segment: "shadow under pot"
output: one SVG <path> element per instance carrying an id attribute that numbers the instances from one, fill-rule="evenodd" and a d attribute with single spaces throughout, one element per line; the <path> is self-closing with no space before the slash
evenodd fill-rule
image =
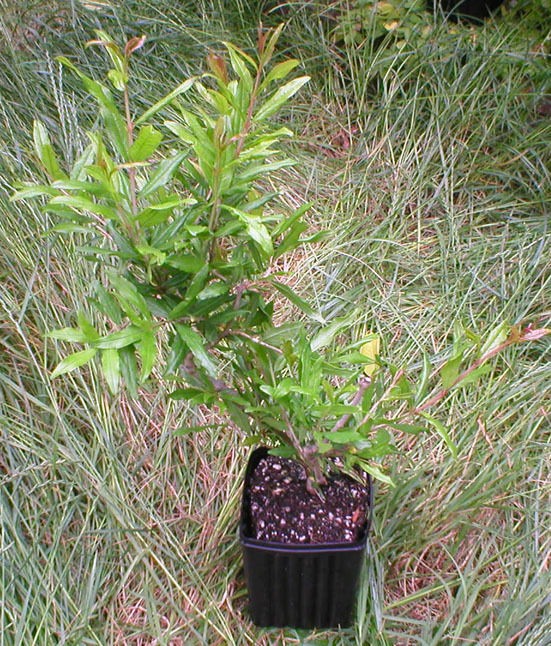
<path id="1" fill-rule="evenodd" d="M 363 484 L 345 475 L 334 475 L 322 489 L 324 500 L 306 491 L 306 475 L 302 466 L 293 460 L 271 456 L 267 447 L 252 451 L 245 474 L 239 532 L 243 555 L 245 576 L 249 597 L 249 611 L 254 624 L 263 627 L 286 627 L 307 629 L 347 627 L 352 623 L 371 519 L 373 499 L 371 478 Z"/>
<path id="2" fill-rule="evenodd" d="M 466 18 L 476 20 L 482 20 L 486 18 L 503 3 L 503 0 L 428 0 L 428 4 L 429 8 L 441 9 L 446 14 L 458 18 Z"/>

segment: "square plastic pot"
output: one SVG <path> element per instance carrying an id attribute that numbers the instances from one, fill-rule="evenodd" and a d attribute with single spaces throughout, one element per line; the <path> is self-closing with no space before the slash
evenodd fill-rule
<path id="1" fill-rule="evenodd" d="M 285 544 L 258 540 L 252 537 L 248 497 L 247 493 L 250 476 L 261 459 L 268 454 L 268 449 L 260 448 L 251 454 L 245 476 L 240 525 L 240 539 L 243 554 L 245 577 L 249 595 L 249 611 L 254 623 L 262 627 L 288 627 L 308 629 L 345 627 L 351 625 L 356 601 L 359 581 L 365 556 L 369 525 L 368 519 L 359 540 L 353 543 L 309 544 Z M 372 486 L 369 480 L 370 502 L 369 519 L 372 506 Z"/>

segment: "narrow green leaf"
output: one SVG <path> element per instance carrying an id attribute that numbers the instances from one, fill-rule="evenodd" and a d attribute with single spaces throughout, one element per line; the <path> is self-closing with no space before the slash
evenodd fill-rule
<path id="1" fill-rule="evenodd" d="M 136 126 L 148 120 L 172 102 L 179 96 L 185 93 L 193 86 L 197 79 L 197 77 L 192 77 L 187 79 L 149 108 L 136 120 Z"/>
<path id="2" fill-rule="evenodd" d="M 375 425 L 383 424 L 404 433 L 412 434 L 416 435 L 426 430 L 426 428 L 422 425 L 408 424 L 404 423 L 396 422 L 392 420 L 384 419 L 375 419 L 374 422 Z"/>
<path id="3" fill-rule="evenodd" d="M 274 81 L 279 80 L 284 78 L 294 69 L 301 63 L 295 59 L 290 59 L 279 63 L 274 66 L 266 76 L 260 87 L 261 91 L 270 85 Z"/>
<path id="4" fill-rule="evenodd" d="M 130 394 L 134 397 L 137 395 L 138 383 L 138 372 L 134 346 L 128 346 L 123 348 L 119 351 L 120 369 L 122 378 Z"/>
<path id="5" fill-rule="evenodd" d="M 448 389 L 452 386 L 459 375 L 460 368 L 463 358 L 463 352 L 461 352 L 451 358 L 441 367 L 440 372 L 443 388 Z"/>
<path id="6" fill-rule="evenodd" d="M 315 321 L 322 324 L 326 322 L 322 315 L 317 312 L 291 288 L 286 285 L 275 280 L 271 280 L 272 283 L 276 289 L 292 303 L 295 305 L 310 318 Z"/>
<path id="7" fill-rule="evenodd" d="M 60 362 L 51 374 L 51 378 L 53 379 L 62 375 L 70 372 L 84 365 L 94 358 L 97 352 L 96 348 L 90 348 L 72 354 L 68 356 Z"/>
<path id="8" fill-rule="evenodd" d="M 278 237 L 294 226 L 300 219 L 312 206 L 314 202 L 309 202 L 302 205 L 293 212 L 293 213 L 286 217 L 284 217 L 280 223 L 274 231 L 274 237 Z"/>
<path id="9" fill-rule="evenodd" d="M 109 275 L 109 279 L 111 284 L 114 289 L 114 296 L 119 302 L 122 308 L 130 315 L 133 309 L 141 314 L 147 320 L 151 319 L 151 312 L 144 298 L 139 292 L 135 285 L 112 270 Z"/>
<path id="10" fill-rule="evenodd" d="M 206 371 L 209 376 L 214 378 L 217 373 L 217 367 L 212 358 L 206 349 L 206 345 L 203 337 L 189 326 L 181 324 L 176 324 L 175 328 L 180 337 L 188 347 L 190 351 L 201 367 Z"/>
<path id="11" fill-rule="evenodd" d="M 490 352 L 503 343 L 508 337 L 511 330 L 511 326 L 508 323 L 502 322 L 487 334 L 486 339 L 480 350 L 480 356 L 484 356 L 486 353 Z"/>
<path id="12" fill-rule="evenodd" d="M 480 378 L 487 374 L 491 373 L 493 369 L 492 365 L 485 363 L 474 370 L 468 375 L 462 379 L 457 383 L 456 387 L 459 388 L 478 382 Z"/>
<path id="13" fill-rule="evenodd" d="M 307 76 L 303 76 L 292 80 L 281 87 L 258 109 L 255 115 L 255 121 L 262 121 L 275 113 L 295 94 L 311 79 Z"/>
<path id="14" fill-rule="evenodd" d="M 113 395 L 118 392 L 120 381 L 120 367 L 119 354 L 117 350 L 113 348 L 102 350 L 101 356 L 102 370 L 110 391 Z"/>
<path id="15" fill-rule="evenodd" d="M 86 170 L 87 166 L 93 164 L 95 156 L 95 146 L 91 142 L 84 150 L 74 163 L 71 169 L 70 174 L 71 179 L 81 181 L 85 179 L 87 174 Z"/>
<path id="16" fill-rule="evenodd" d="M 167 358 L 164 376 L 169 376 L 177 374 L 186 356 L 188 349 L 186 345 L 178 334 L 172 334 L 169 343 L 170 351 Z"/>
<path id="17" fill-rule="evenodd" d="M 359 441 L 363 439 L 362 435 L 356 430 L 342 430 L 340 431 L 324 433 L 320 434 L 328 441 L 334 444 L 351 444 L 355 442 Z"/>
<path id="18" fill-rule="evenodd" d="M 276 45 L 283 30 L 286 23 L 281 23 L 270 33 L 262 55 L 262 59 L 264 63 L 268 62 L 271 58 L 274 52 Z"/>
<path id="19" fill-rule="evenodd" d="M 140 381 L 143 382 L 148 378 L 153 369 L 155 363 L 157 352 L 155 335 L 153 330 L 144 330 L 141 339 L 137 345 L 137 349 L 141 359 L 141 368 Z"/>
<path id="20" fill-rule="evenodd" d="M 112 220 L 119 220 L 119 216 L 115 209 L 98 203 L 90 199 L 76 195 L 59 195 L 52 198 L 49 204 L 65 206 L 79 211 L 83 211 L 102 216 L 107 219 Z"/>
<path id="21" fill-rule="evenodd" d="M 171 180 L 183 161 L 186 157 L 188 153 L 186 151 L 175 154 L 175 155 L 160 162 L 155 170 L 139 192 L 139 198 L 142 199 L 149 196 L 160 188 L 166 186 Z"/>
<path id="22" fill-rule="evenodd" d="M 246 88 L 247 92 L 251 92 L 253 87 L 253 78 L 244 61 L 248 59 L 249 63 L 253 65 L 253 68 L 257 68 L 253 61 L 240 50 L 229 43 L 225 43 L 229 55 L 232 68 Z"/>
<path id="23" fill-rule="evenodd" d="M 53 148 L 49 136 L 45 127 L 39 120 L 35 120 L 33 126 L 33 136 L 35 152 L 49 175 L 53 179 L 59 179 L 65 176 L 60 168 Z"/>
<path id="24" fill-rule="evenodd" d="M 22 185 L 17 191 L 10 196 L 10 201 L 15 201 L 24 200 L 46 195 L 52 197 L 59 195 L 59 191 L 51 186 L 45 185 L 30 185 L 28 186 Z"/>
<path id="25" fill-rule="evenodd" d="M 86 342 L 93 342 L 99 338 L 100 336 L 94 325 L 90 321 L 85 314 L 81 310 L 77 314 L 77 319 L 78 325 L 80 329 L 86 337 Z"/>
<path id="26" fill-rule="evenodd" d="M 140 129 L 138 136 L 129 149 L 129 159 L 134 162 L 140 162 L 148 160 L 157 149 L 163 138 L 163 134 L 150 125 L 146 125 Z"/>
<path id="27" fill-rule="evenodd" d="M 81 329 L 77 328 L 66 327 L 66 328 L 59 329 L 48 333 L 47 336 L 54 339 L 74 343 L 84 343 L 88 340 L 86 335 Z"/>
<path id="28" fill-rule="evenodd" d="M 201 270 L 204 265 L 204 259 L 190 255 L 174 255 L 168 257 L 165 264 L 175 268 L 185 273 L 195 274 Z"/>
<path id="29" fill-rule="evenodd" d="M 419 405 L 423 400 L 427 392 L 429 384 L 432 369 L 432 365 L 428 354 L 425 351 L 423 354 L 423 366 L 421 374 L 417 388 L 415 396 L 415 406 Z"/>
<path id="30" fill-rule="evenodd" d="M 312 350 L 317 351 L 330 345 L 339 334 L 345 330 L 349 329 L 356 316 L 354 312 L 349 315 L 344 317 L 340 317 L 334 320 L 328 325 L 326 325 L 312 338 L 311 343 Z"/>
<path id="31" fill-rule="evenodd" d="M 133 325 L 100 338 L 94 342 L 94 347 L 98 349 L 120 349 L 134 344 L 140 342 L 144 334 L 143 330 Z"/>
<path id="32" fill-rule="evenodd" d="M 395 486 L 395 485 L 391 478 L 384 473 L 380 468 L 371 463 L 367 462 L 364 460 L 356 460 L 356 464 L 364 471 L 369 474 L 374 478 L 382 482 L 391 486 Z"/>
<path id="33" fill-rule="evenodd" d="M 261 223 L 258 219 L 251 217 L 246 221 L 246 229 L 248 234 L 259 246 L 267 257 L 270 257 L 273 253 L 273 244 L 269 233 L 265 225 Z"/>
<path id="34" fill-rule="evenodd" d="M 443 439 L 451 453 L 454 458 L 457 458 L 457 448 L 455 444 L 451 438 L 445 426 L 438 420 L 425 412 L 420 412 L 421 416 L 434 428 L 439 436 Z"/>

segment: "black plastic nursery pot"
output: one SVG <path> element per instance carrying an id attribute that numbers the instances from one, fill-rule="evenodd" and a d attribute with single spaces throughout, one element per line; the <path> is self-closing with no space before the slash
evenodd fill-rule
<path id="1" fill-rule="evenodd" d="M 268 449 L 260 448 L 252 451 L 245 476 L 240 527 L 240 539 L 243 553 L 245 577 L 249 595 L 249 611 L 255 625 L 262 627 L 287 627 L 307 629 L 345 627 L 351 625 L 357 595 L 360 576 L 365 556 L 372 506 L 372 486 L 369 480 L 370 510 L 360 538 L 352 543 L 287 544 L 263 541 L 252 537 L 247 487 L 251 475 L 262 458 L 267 455 Z"/>

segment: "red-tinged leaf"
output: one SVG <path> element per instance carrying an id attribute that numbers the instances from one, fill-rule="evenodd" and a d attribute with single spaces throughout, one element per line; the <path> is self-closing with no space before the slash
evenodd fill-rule
<path id="1" fill-rule="evenodd" d="M 551 333 L 551 329 L 547 328 L 534 329 L 528 328 L 522 332 L 520 339 L 522 341 L 534 341 L 543 338 Z"/>
<path id="2" fill-rule="evenodd" d="M 143 46 L 146 40 L 146 36 L 144 35 L 138 37 L 134 37 L 129 40 L 126 44 L 125 48 L 124 53 L 127 58 L 131 56 L 132 54 Z"/>

